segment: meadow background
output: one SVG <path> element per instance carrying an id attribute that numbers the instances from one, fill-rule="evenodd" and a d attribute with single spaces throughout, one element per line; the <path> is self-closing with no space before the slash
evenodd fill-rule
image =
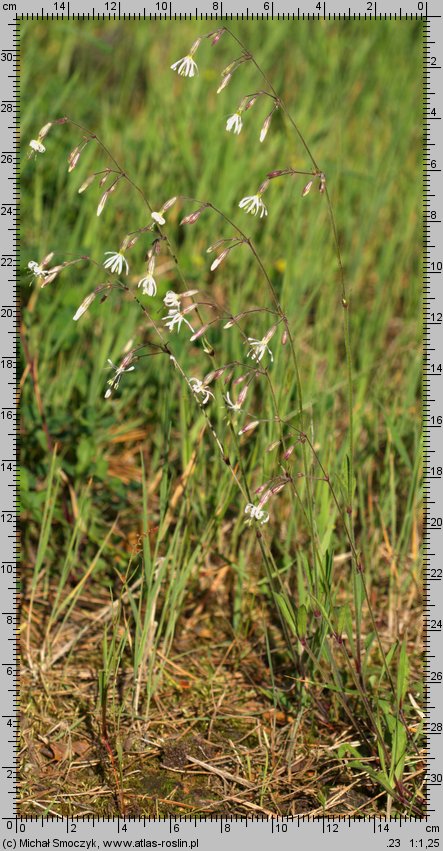
<path id="1" fill-rule="evenodd" d="M 264 813 L 411 812 L 424 801 L 419 750 L 421 692 L 420 289 L 422 208 L 421 145 L 422 30 L 419 22 L 235 22 L 231 25 L 267 72 L 325 172 L 337 220 L 349 296 L 354 379 L 356 532 L 373 610 L 394 677 L 406 652 L 409 663 L 401 701 L 407 714 L 408 754 L 394 798 L 388 794 L 377 757 L 360 742 L 335 694 L 331 669 L 317 646 L 318 668 L 303 677 L 289 659 L 254 532 L 244 525 L 244 506 L 206 428 L 206 421 L 166 356 L 143 357 L 109 400 L 105 400 L 107 357 L 118 363 L 128 340 L 147 341 L 147 324 L 131 299 L 112 293 L 102 305 L 97 300 L 77 324 L 71 320 L 83 298 L 107 278 L 86 262 L 66 270 L 46 289 L 30 279 L 26 264 L 55 251 L 54 263 L 87 254 L 100 263 L 105 251 L 117 250 L 124 235 L 149 222 L 138 194 L 120 186 L 97 219 L 98 188 L 76 191 L 88 174 L 109 164 L 90 143 L 73 173 L 67 174 L 67 157 L 81 137 L 70 124 L 51 128 L 44 155 L 29 159 L 29 141 L 47 121 L 66 115 L 96 133 L 157 209 L 169 196 L 183 194 L 211 201 L 236 221 L 256 243 L 289 319 L 299 359 L 310 437 L 344 504 L 348 437 L 347 392 L 340 283 L 326 203 L 316 190 L 302 199 L 303 178 L 274 180 L 266 194 L 269 217 L 260 222 L 237 209 L 240 198 L 254 193 L 268 171 L 286 167 L 309 169 L 305 151 L 279 112 L 262 146 L 257 139 L 268 107 L 260 101 L 246 114 L 240 137 L 224 131 L 242 96 L 262 86 L 251 63 L 245 63 L 218 97 L 219 74 L 240 51 L 226 35 L 215 47 L 204 41 L 198 52 L 199 77 L 182 80 L 169 67 L 211 23 L 169 22 L 23 22 L 21 26 L 21 213 L 22 335 L 21 430 L 23 706 L 22 813 Z M 212 274 L 207 246 L 232 232 L 208 211 L 191 228 L 178 225 L 195 204 L 170 209 L 167 230 L 187 283 L 233 314 L 253 305 L 270 306 L 268 293 L 248 251 L 239 248 Z M 266 534 L 286 594 L 307 607 L 309 632 L 317 629 L 309 587 L 309 543 L 303 516 L 283 493 L 272 502 Z M 339 605 L 353 600 L 350 552 L 337 511 L 325 482 L 313 484 L 316 523 L 325 565 L 322 598 L 332 620 Z M 265 450 L 275 437 L 275 426 L 263 425 L 237 446 L 227 425 L 222 382 L 210 407 L 211 421 L 255 488 L 275 471 L 275 456 Z M 374 711 L 388 719 L 389 698 L 373 631 L 363 606 L 365 663 Z M 296 417 L 296 391 L 284 348 L 275 337 L 273 369 L 281 417 Z M 202 378 L 213 362 L 182 333 L 173 338 L 174 352 L 187 373 Z M 160 321 L 165 291 L 184 289 L 171 258 L 163 250 L 158 260 L 153 315 Z M 239 335 L 215 325 L 209 334 L 218 364 L 246 357 Z M 131 288 L 143 274 L 146 244 L 141 240 L 128 254 Z M 264 383 L 256 385 L 250 407 L 270 417 L 271 405 Z M 243 326 L 248 335 L 260 338 L 270 324 L 263 314 L 252 315 Z M 342 671 L 344 689 L 358 717 L 359 696 Z"/>

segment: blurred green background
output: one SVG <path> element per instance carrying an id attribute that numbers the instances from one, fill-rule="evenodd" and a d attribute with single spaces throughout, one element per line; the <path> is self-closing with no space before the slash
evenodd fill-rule
<path id="1" fill-rule="evenodd" d="M 95 214 L 100 192 L 95 184 L 80 196 L 76 191 L 88 174 L 109 164 L 101 153 L 89 143 L 74 173 L 67 174 L 67 156 L 82 137 L 70 124 L 51 128 L 44 155 L 28 159 L 28 142 L 47 121 L 66 115 L 95 132 L 146 194 L 155 210 L 171 195 L 184 194 L 211 201 L 234 219 L 255 241 L 291 322 L 300 364 L 306 408 L 312 416 L 312 437 L 325 466 L 338 483 L 344 477 L 348 419 L 340 285 L 326 203 L 316 190 L 302 199 L 303 178 L 275 180 L 265 195 L 269 218 L 259 221 L 238 210 L 239 199 L 256 191 L 267 171 L 288 166 L 306 170 L 311 166 L 297 137 L 278 113 L 263 145 L 257 140 L 269 104 L 262 98 L 245 115 L 241 136 L 225 133 L 225 123 L 243 96 L 263 86 L 252 63 L 242 65 L 221 95 L 215 94 L 223 70 L 240 52 L 226 34 L 215 47 L 205 40 L 198 51 L 199 77 L 182 79 L 169 69 L 209 27 L 199 22 L 57 22 L 24 22 L 21 26 L 22 236 L 24 367 L 22 425 L 24 434 L 22 492 L 26 545 L 33 546 L 39 527 L 52 446 L 57 443 L 70 490 L 54 509 L 59 532 L 50 539 L 55 565 L 75 503 L 88 480 L 88 536 L 97 543 L 120 511 L 128 529 L 138 524 L 132 508 L 140 503 L 140 448 L 144 451 L 150 478 L 167 462 L 172 480 L 185 469 L 204 421 L 165 358 L 143 358 L 109 401 L 104 399 L 107 357 L 117 363 L 128 340 L 148 340 L 145 322 L 133 302 L 113 292 L 104 304 L 95 303 L 77 324 L 71 318 L 85 295 L 107 278 L 86 262 L 65 271 L 46 290 L 30 280 L 26 264 L 54 250 L 56 263 L 85 253 L 102 263 L 104 251 L 117 250 L 125 234 L 149 222 L 138 194 L 120 185 L 99 219 Z M 360 541 L 369 563 L 377 566 L 387 539 L 399 558 L 416 555 L 417 467 L 419 457 L 421 198 L 421 91 L 422 31 L 420 22 L 233 22 L 232 28 L 252 51 L 285 101 L 327 177 L 337 220 L 349 295 L 354 372 L 357 487 Z M 265 284 L 245 247 L 235 250 L 213 275 L 207 245 L 232 234 L 228 226 L 207 211 L 193 227 L 179 228 L 180 219 L 196 207 L 192 203 L 171 208 L 167 227 L 187 283 L 233 313 L 254 305 L 271 306 Z M 197 531 L 219 505 L 220 483 L 229 489 L 230 503 L 243 512 L 209 438 L 205 438 L 198 484 L 188 496 Z M 244 463 L 254 486 L 277 470 L 276 460 L 263 451 L 275 436 L 274 426 L 260 428 L 245 444 Z M 287 354 L 275 337 L 273 372 L 282 416 L 297 407 L 294 382 L 287 369 Z M 189 374 L 201 378 L 213 367 L 210 359 L 182 333 L 173 340 L 174 351 Z M 159 294 L 148 304 L 157 320 L 165 313 L 161 299 L 166 291 L 184 288 L 165 251 L 157 262 Z M 346 547 L 324 484 L 317 494 L 320 538 Z M 219 364 L 246 354 L 238 334 L 215 325 L 209 335 Z M 134 289 L 145 268 L 143 258 L 150 241 L 140 240 L 128 254 L 131 270 L 128 281 Z M 249 336 L 260 337 L 270 325 L 265 315 L 253 313 L 241 326 Z M 260 382 L 249 398 L 250 410 L 269 416 L 270 402 Z M 221 387 L 210 412 L 219 433 L 231 444 L 221 400 Z M 291 561 L 299 532 L 289 516 L 281 548 Z"/>

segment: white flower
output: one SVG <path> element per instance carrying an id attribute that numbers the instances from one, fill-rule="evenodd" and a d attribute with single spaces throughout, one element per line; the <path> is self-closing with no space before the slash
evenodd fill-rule
<path id="1" fill-rule="evenodd" d="M 180 59 L 170 66 L 172 70 L 176 70 L 179 75 L 188 77 L 192 77 L 196 74 L 198 74 L 198 68 L 196 63 L 190 54 Z"/>
<path id="2" fill-rule="evenodd" d="M 251 520 L 256 520 L 262 525 L 269 521 L 269 513 L 260 508 L 252 503 L 248 503 L 245 508 L 245 514 L 250 515 L 249 524 L 253 521 Z"/>
<path id="3" fill-rule="evenodd" d="M 267 334 L 265 337 L 260 340 L 254 338 L 248 337 L 248 342 L 250 347 L 248 353 L 248 357 L 259 362 L 263 357 L 266 351 L 270 356 L 272 363 L 273 361 L 273 355 L 271 350 L 267 344 L 269 337 Z"/>
<path id="4" fill-rule="evenodd" d="M 228 118 L 226 126 L 226 130 L 229 132 L 233 131 L 235 135 L 239 135 L 242 129 L 243 124 L 240 112 L 237 112 Z"/>
<path id="5" fill-rule="evenodd" d="M 181 303 L 180 296 L 172 291 L 168 291 L 165 296 L 163 300 L 165 306 L 169 308 L 173 308 L 180 311 Z"/>
<path id="6" fill-rule="evenodd" d="M 39 153 L 44 153 L 46 150 L 45 146 L 38 140 L 32 140 L 30 141 L 29 146 L 34 152 Z"/>
<path id="7" fill-rule="evenodd" d="M 228 408 L 234 412 L 239 412 L 241 409 L 241 404 L 233 402 L 231 399 L 229 392 L 227 392 L 226 396 L 223 397 L 225 401 Z"/>
<path id="8" fill-rule="evenodd" d="M 179 309 L 170 309 L 167 315 L 161 318 L 165 323 L 165 327 L 172 331 L 176 325 L 177 328 L 177 332 L 179 332 L 183 321 L 194 333 L 194 330 L 192 326 Z"/>
<path id="9" fill-rule="evenodd" d="M 129 271 L 129 267 L 125 257 L 123 253 L 107 251 L 104 256 L 110 255 L 104 263 L 104 268 L 110 268 L 112 273 L 116 272 L 120 275 L 122 272 L 124 266 L 126 267 L 126 276 Z"/>
<path id="10" fill-rule="evenodd" d="M 161 213 L 155 211 L 151 213 L 152 220 L 153 218 L 155 222 L 160 225 L 164 225 L 166 220 L 165 219 Z"/>
<path id="11" fill-rule="evenodd" d="M 138 284 L 138 287 L 142 286 L 144 295 L 152 296 L 156 296 L 157 288 L 156 283 L 153 275 L 155 266 L 155 257 L 156 256 L 152 255 L 149 260 L 147 272 L 147 275 L 140 280 Z"/>
<path id="12" fill-rule="evenodd" d="M 77 310 L 74 316 L 73 315 L 73 320 L 76 321 L 86 312 L 90 305 L 94 300 L 96 296 L 96 291 L 88 295 L 83 301 Z"/>
<path id="13" fill-rule="evenodd" d="M 260 193 L 252 196 L 247 196 L 242 199 L 239 204 L 239 207 L 245 210 L 246 213 L 251 213 L 252 215 L 256 215 L 260 212 L 260 218 L 263 218 L 263 216 L 267 216 L 268 212 L 266 207 L 262 199 Z"/>
<path id="14" fill-rule="evenodd" d="M 165 327 L 172 331 L 176 326 L 179 333 L 183 321 L 191 330 L 194 334 L 194 330 L 192 326 L 181 311 L 181 296 L 172 291 L 168 291 L 163 300 L 165 306 L 169 308 L 167 315 L 161 318 L 165 323 Z M 184 297 L 193 295 L 198 291 L 190 290 L 183 294 Z"/>
<path id="15" fill-rule="evenodd" d="M 115 375 L 107 382 L 109 386 L 105 394 L 105 398 L 109 398 L 114 390 L 118 388 L 122 375 L 126 372 L 133 371 L 136 367 L 128 365 L 132 362 L 132 350 L 124 357 L 119 366 L 117 366 L 108 358 L 107 360 L 111 367 L 115 371 Z"/>
<path id="16" fill-rule="evenodd" d="M 142 286 L 143 290 L 143 295 L 151 296 L 151 297 L 156 295 L 157 289 L 156 283 L 154 277 L 149 274 L 138 282 L 138 287 Z"/>
<path id="17" fill-rule="evenodd" d="M 206 405 L 211 397 L 214 398 L 214 395 L 208 388 L 200 379 L 196 378 L 189 378 L 189 384 L 193 392 L 197 396 L 202 395 L 203 397 L 201 401 L 201 405 Z"/>
<path id="18" fill-rule="evenodd" d="M 40 265 L 35 261 L 30 261 L 28 264 L 28 268 L 31 272 L 36 278 L 43 277 L 44 277 L 49 273 L 43 269 L 41 265 Z"/>

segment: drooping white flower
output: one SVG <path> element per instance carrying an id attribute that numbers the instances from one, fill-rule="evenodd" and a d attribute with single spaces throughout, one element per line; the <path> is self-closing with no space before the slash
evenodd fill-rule
<path id="1" fill-rule="evenodd" d="M 177 196 L 173 196 L 166 201 L 161 207 L 158 211 L 152 211 L 151 214 L 152 219 L 159 225 L 163 226 L 166 222 L 164 214 L 167 211 L 175 204 L 177 200 Z"/>
<path id="2" fill-rule="evenodd" d="M 46 150 L 45 146 L 41 143 L 41 141 L 34 139 L 30 141 L 29 146 L 35 153 L 44 153 Z"/>
<path id="3" fill-rule="evenodd" d="M 132 360 L 133 354 L 131 350 L 122 360 L 119 366 L 116 366 L 108 357 L 107 361 L 115 372 L 115 374 L 107 382 L 109 386 L 105 394 L 105 398 L 109 398 L 114 390 L 118 388 L 122 375 L 127 372 L 132 371 L 136 368 L 130 365 Z"/>
<path id="4" fill-rule="evenodd" d="M 126 268 L 126 276 L 129 271 L 129 267 L 126 259 L 123 253 L 107 251 L 104 256 L 110 255 L 104 263 L 104 268 L 108 269 L 109 268 L 112 273 L 116 273 L 120 275 L 122 272 L 124 266 Z"/>
<path id="5" fill-rule="evenodd" d="M 172 291 L 168 291 L 164 297 L 163 301 L 166 307 L 171 308 L 175 308 L 176 310 L 180 310 L 181 304 L 180 296 Z"/>
<path id="6" fill-rule="evenodd" d="M 250 516 L 248 521 L 250 525 L 253 520 L 257 520 L 261 525 L 269 521 L 269 513 L 260 508 L 252 503 L 248 503 L 245 508 L 245 514 Z"/>
<path id="7" fill-rule="evenodd" d="M 83 301 L 77 310 L 73 318 L 74 321 L 77 321 L 87 310 L 96 297 L 96 291 L 88 295 Z"/>
<path id="8" fill-rule="evenodd" d="M 260 219 L 269 214 L 259 192 L 256 195 L 244 197 L 239 203 L 239 207 L 243 209 L 247 213 L 251 213 L 252 215 L 256 215 L 260 212 Z"/>
<path id="9" fill-rule="evenodd" d="M 156 283 L 153 275 L 155 266 L 155 256 L 153 253 L 149 260 L 147 272 L 147 275 L 139 281 L 138 286 L 143 288 L 143 294 L 151 297 L 156 295 L 157 289 Z"/>
<path id="10" fill-rule="evenodd" d="M 151 297 L 156 296 L 157 288 L 155 280 L 153 276 L 148 274 L 147 276 L 143 278 L 139 281 L 138 286 L 143 288 L 142 290 L 143 294 Z"/>
<path id="11" fill-rule="evenodd" d="M 44 270 L 41 265 L 40 265 L 35 261 L 29 261 L 28 264 L 28 268 L 31 272 L 33 276 L 37 278 L 44 277 L 47 275 L 47 271 Z"/>
<path id="12" fill-rule="evenodd" d="M 40 262 L 32 261 L 28 261 L 28 268 L 35 279 L 39 281 L 42 288 L 52 282 L 63 268 L 65 264 L 59 264 L 49 269 L 45 268 L 52 262 L 54 256 L 54 252 L 51 252 L 43 258 Z"/>
<path id="13" fill-rule="evenodd" d="M 189 54 L 177 61 L 170 66 L 172 70 L 176 70 L 180 76 L 192 77 L 198 73 L 198 69 L 197 64 L 190 54 Z"/>
<path id="14" fill-rule="evenodd" d="M 259 340 L 254 338 L 248 337 L 249 349 L 247 355 L 253 360 L 260 362 L 266 352 L 268 353 L 272 363 L 273 361 L 273 354 L 271 350 L 268 345 L 269 337 L 268 333 L 265 337 Z"/>
<path id="15" fill-rule="evenodd" d="M 232 115 L 228 119 L 226 125 L 226 130 L 229 132 L 233 132 L 234 134 L 239 135 L 242 129 L 243 124 L 240 112 L 237 111 Z"/>
<path id="16" fill-rule="evenodd" d="M 223 397 L 226 403 L 226 406 L 232 411 L 238 413 L 241 409 L 241 404 L 238 402 L 233 402 L 230 396 L 229 392 L 228 391 L 224 397 Z"/>
<path id="17" fill-rule="evenodd" d="M 211 397 L 214 398 L 214 395 L 208 388 L 200 379 L 196 378 L 189 378 L 189 384 L 193 392 L 197 397 L 201 394 L 203 398 L 200 400 L 202 405 L 206 405 Z"/>

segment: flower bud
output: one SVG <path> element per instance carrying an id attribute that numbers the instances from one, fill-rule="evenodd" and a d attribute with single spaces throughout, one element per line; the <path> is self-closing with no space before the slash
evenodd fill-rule
<path id="1" fill-rule="evenodd" d="M 235 60 L 227 66 L 221 73 L 222 78 L 223 77 L 233 72 L 233 71 L 238 63 L 238 60 Z"/>
<path id="2" fill-rule="evenodd" d="M 190 337 L 190 342 L 194 342 L 205 334 L 209 326 L 208 324 L 205 324 L 196 332 Z M 203 383 L 207 383 L 207 379 L 205 379 Z M 192 305 L 192 307 L 196 307 L 198 305 Z M 186 309 L 185 311 L 182 313 L 186 313 Z"/>
<path id="3" fill-rule="evenodd" d="M 244 402 L 246 398 L 249 389 L 249 385 L 247 385 L 240 391 L 237 402 L 240 407 Z"/>
<path id="4" fill-rule="evenodd" d="M 207 374 L 207 375 L 203 380 L 203 384 L 209 384 L 221 377 L 225 371 L 225 367 L 221 367 Z M 206 330 L 209 326 L 205 326 Z"/>
<path id="5" fill-rule="evenodd" d="M 199 218 L 202 213 L 206 208 L 205 204 L 198 209 L 190 214 L 186 216 L 180 221 L 180 225 L 184 225 L 188 224 L 191 225 L 195 223 Z"/>
<path id="6" fill-rule="evenodd" d="M 129 236 L 125 238 L 123 245 L 122 243 L 122 250 L 126 250 L 132 248 L 137 242 L 140 237 L 138 236 L 140 235 Z"/>
<path id="7" fill-rule="evenodd" d="M 110 191 L 106 190 L 103 194 L 99 202 L 97 209 L 97 216 L 100 216 L 103 210 L 110 193 Z"/>
<path id="8" fill-rule="evenodd" d="M 308 195 L 310 191 L 313 184 L 313 180 L 311 179 L 305 186 L 302 191 L 302 197 L 304 197 Z"/>
<path id="9" fill-rule="evenodd" d="M 240 436 L 253 430 L 259 425 L 259 421 L 256 420 L 249 423 L 242 428 L 238 433 L 239 437 Z"/>
<path id="10" fill-rule="evenodd" d="M 39 132 L 38 135 L 39 140 L 43 140 L 45 138 L 49 131 L 53 123 L 54 122 L 49 122 L 43 126 Z"/>
<path id="11" fill-rule="evenodd" d="M 68 172 L 71 172 L 76 166 L 79 160 L 82 149 L 78 146 L 76 146 L 69 155 L 68 160 Z"/>
<path id="12" fill-rule="evenodd" d="M 275 110 L 275 106 L 273 109 L 265 119 L 265 120 L 261 129 L 260 136 L 260 142 L 263 142 L 266 137 L 267 134 L 270 126 L 273 113 Z"/>
<path id="13" fill-rule="evenodd" d="M 186 315 L 198 308 L 198 304 L 197 303 L 193 303 L 189 305 L 182 311 L 182 315 Z"/>
<path id="14" fill-rule="evenodd" d="M 211 271 L 215 271 L 215 270 L 223 261 L 226 257 L 230 250 L 230 248 L 227 248 L 222 251 L 215 259 L 211 265 L 210 270 Z"/>
<path id="15" fill-rule="evenodd" d="M 233 386 L 237 386 L 245 381 L 247 377 L 247 373 L 243 375 L 238 377 L 233 381 Z"/>
<path id="16" fill-rule="evenodd" d="M 40 264 L 42 268 L 45 268 L 52 260 L 54 256 L 54 252 L 50 252 L 49 254 L 44 257 Z"/>
<path id="17" fill-rule="evenodd" d="M 77 321 L 87 310 L 96 297 L 96 291 L 94 291 L 85 298 L 77 310 L 73 318 L 74 321 Z"/>
<path id="18" fill-rule="evenodd" d="M 45 287 L 52 282 L 63 268 L 63 265 L 57 265 L 48 271 L 43 279 L 42 278 L 41 288 Z"/>
<path id="19" fill-rule="evenodd" d="M 250 98 L 246 100 L 244 107 L 243 106 L 244 111 L 246 111 L 252 108 L 258 99 L 259 95 L 254 95 Z"/>
<path id="20" fill-rule="evenodd" d="M 277 483 L 270 488 L 270 496 L 278 493 L 284 488 L 287 483 L 287 481 Z"/>
<path id="21" fill-rule="evenodd" d="M 78 190 L 79 194 L 83 193 L 92 183 L 95 179 L 96 175 L 94 174 L 92 175 L 91 175 L 83 182 Z"/>
<path id="22" fill-rule="evenodd" d="M 210 253 L 216 250 L 220 245 L 224 244 L 227 240 L 225 239 L 221 239 L 216 242 L 217 243 L 212 244 L 206 249 L 206 253 Z"/>
<path id="23" fill-rule="evenodd" d="M 175 204 L 177 200 L 177 196 L 174 196 L 169 199 L 162 205 L 161 212 L 163 213 L 167 211 L 169 209 Z"/>
<path id="24" fill-rule="evenodd" d="M 223 77 L 222 81 L 219 86 L 216 93 L 219 94 L 229 83 L 232 77 L 232 72 L 229 73 Z"/>
<path id="25" fill-rule="evenodd" d="M 210 33 L 208 37 L 212 39 L 211 42 L 212 46 L 216 45 L 226 31 L 224 27 L 223 27 L 212 33 Z"/>

